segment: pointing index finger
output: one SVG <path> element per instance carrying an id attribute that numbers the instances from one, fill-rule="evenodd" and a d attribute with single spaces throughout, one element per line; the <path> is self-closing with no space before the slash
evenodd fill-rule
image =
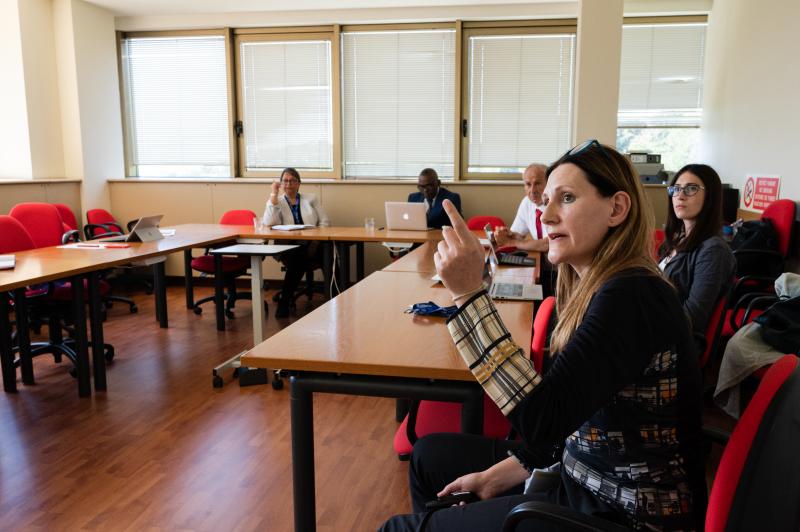
<path id="1" fill-rule="evenodd" d="M 462 241 L 473 236 L 467 225 L 451 201 L 446 199 L 443 203 L 443 207 L 451 222 L 451 226 Z"/>

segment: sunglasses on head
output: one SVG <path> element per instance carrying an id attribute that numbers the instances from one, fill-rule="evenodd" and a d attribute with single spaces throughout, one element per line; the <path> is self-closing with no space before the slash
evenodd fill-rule
<path id="1" fill-rule="evenodd" d="M 575 156 L 593 147 L 597 147 L 608 162 L 614 166 L 613 160 L 612 159 L 603 146 L 597 139 L 590 139 L 575 146 L 566 152 L 562 157 L 563 159 Z"/>
<path id="2" fill-rule="evenodd" d="M 670 197 L 678 196 L 682 191 L 685 196 L 690 197 L 695 195 L 701 190 L 705 190 L 705 187 L 694 183 L 691 183 L 683 186 L 679 185 L 675 185 L 667 187 L 667 192 Z"/>

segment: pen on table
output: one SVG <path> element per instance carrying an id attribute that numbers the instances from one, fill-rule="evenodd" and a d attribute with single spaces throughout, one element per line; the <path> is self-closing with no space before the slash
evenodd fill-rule
<path id="1" fill-rule="evenodd" d="M 382 226 L 377 229 L 379 230 L 384 230 L 385 228 L 386 227 Z"/>

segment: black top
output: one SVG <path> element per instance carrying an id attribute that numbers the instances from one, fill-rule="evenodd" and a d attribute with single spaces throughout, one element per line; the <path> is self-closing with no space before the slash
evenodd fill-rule
<path id="1" fill-rule="evenodd" d="M 635 527 L 650 525 L 671 529 L 701 527 L 707 498 L 701 449 L 701 389 L 697 358 L 683 311 L 673 288 L 661 278 L 645 271 L 633 270 L 618 275 L 602 286 L 592 299 L 583 320 L 563 352 L 559 353 L 539 385 L 507 416 L 524 439 L 519 458 L 537 468 L 551 463 L 553 446 L 566 440 L 561 474 L 573 508 L 588 512 L 612 511 Z"/>
<path id="2" fill-rule="evenodd" d="M 444 187 L 440 187 L 436 197 L 426 214 L 428 228 L 441 229 L 443 225 L 450 225 L 449 217 L 444 210 L 442 203 L 445 199 L 449 199 L 454 205 L 461 215 L 461 203 L 459 194 L 448 190 Z M 424 196 L 422 192 L 410 193 L 408 197 L 408 202 L 420 203 L 424 202 Z"/>

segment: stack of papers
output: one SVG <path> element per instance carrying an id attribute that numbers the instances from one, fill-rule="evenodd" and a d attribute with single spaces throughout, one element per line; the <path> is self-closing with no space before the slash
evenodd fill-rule
<path id="1" fill-rule="evenodd" d="M 5 269 L 13 269 L 15 266 L 15 255 L 0 255 L 0 270 Z"/>
<path id="2" fill-rule="evenodd" d="M 306 229 L 310 228 L 314 228 L 316 226 L 305 224 L 285 224 L 281 225 L 275 225 L 270 228 L 276 230 L 285 230 L 289 231 Z"/>

